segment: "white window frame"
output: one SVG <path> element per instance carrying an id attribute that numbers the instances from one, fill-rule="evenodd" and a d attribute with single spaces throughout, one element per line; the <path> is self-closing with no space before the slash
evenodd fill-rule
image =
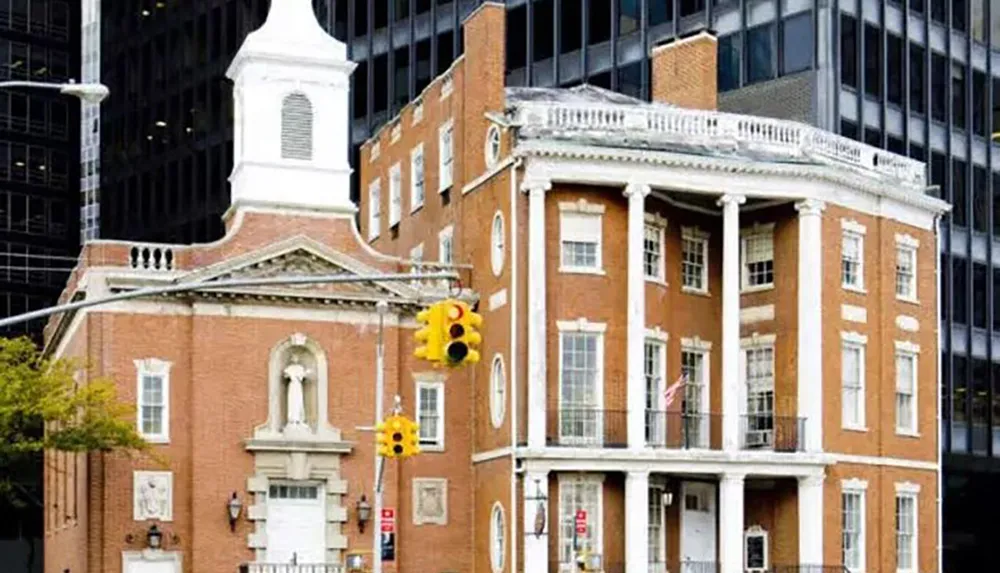
<path id="1" fill-rule="evenodd" d="M 750 416 L 755 415 L 765 416 L 767 412 L 749 412 L 751 394 L 748 372 L 749 365 L 748 354 L 755 351 L 771 350 L 771 369 L 770 384 L 771 402 L 770 406 L 771 428 L 771 435 L 769 439 L 765 439 L 765 445 L 773 448 L 774 436 L 774 421 L 776 417 L 777 402 L 776 381 L 776 334 L 757 334 L 741 340 L 741 365 L 740 374 L 742 381 L 741 386 L 743 393 L 742 406 L 746 422 L 745 426 L 740 430 L 746 434 L 744 440 L 749 444 L 747 437 L 751 431 L 767 431 L 759 429 L 752 429 Z"/>
<path id="2" fill-rule="evenodd" d="M 484 146 L 484 154 L 486 169 L 492 169 L 498 163 L 501 151 L 501 133 L 498 125 L 491 123 L 487 130 Z"/>
<path id="3" fill-rule="evenodd" d="M 575 321 L 557 321 L 557 327 L 559 332 L 558 377 L 558 405 L 560 416 L 557 421 L 558 427 L 558 438 L 561 443 L 568 443 L 579 442 L 583 445 L 594 445 L 595 441 L 602 445 L 604 437 L 604 422 L 603 418 L 604 404 L 604 341 L 607 324 L 590 322 L 585 319 L 579 319 Z M 596 336 L 595 353 L 595 374 L 593 404 L 565 404 L 563 393 L 564 375 L 563 361 L 566 335 L 586 334 Z M 595 436 L 563 436 L 562 431 L 563 427 L 561 413 L 564 408 L 580 410 L 591 407 L 596 413 Z"/>
<path id="4" fill-rule="evenodd" d="M 868 485 L 866 481 L 853 478 L 841 481 L 841 524 L 843 526 L 844 502 L 844 498 L 845 494 L 856 495 L 858 499 L 858 520 L 859 526 L 857 547 L 858 549 L 858 560 L 859 566 L 854 568 L 848 567 L 845 558 L 844 560 L 843 528 L 842 526 L 841 552 L 842 562 L 851 573 L 863 573 L 866 567 L 866 494 Z"/>
<path id="5" fill-rule="evenodd" d="M 379 237 L 381 230 L 380 226 L 381 210 L 381 178 L 376 178 L 368 184 L 368 220 L 368 240 L 370 241 Z"/>
<path id="6" fill-rule="evenodd" d="M 766 573 L 769 569 L 769 534 L 767 530 L 757 525 L 755 525 L 746 529 L 744 533 L 743 546 L 743 553 L 744 569 L 745 573 Z M 763 554 L 764 562 L 763 567 L 758 567 L 750 568 L 749 563 L 748 541 L 752 537 L 762 537 L 764 549 Z"/>
<path id="7" fill-rule="evenodd" d="M 410 213 L 416 212 L 423 206 L 426 193 L 424 156 L 424 146 L 422 142 L 412 148 L 410 156 Z"/>
<path id="8" fill-rule="evenodd" d="M 666 442 L 665 390 L 667 365 L 666 360 L 666 355 L 668 336 L 660 330 L 655 330 L 646 329 L 643 352 L 644 394 L 644 403 L 647 413 L 645 423 L 645 435 L 647 443 L 663 446 Z M 650 372 L 648 355 L 651 349 L 655 354 L 655 372 Z M 651 396 L 655 401 L 654 407 L 648 406 Z M 652 382 L 652 390 L 649 388 Z"/>
<path id="9" fill-rule="evenodd" d="M 438 131 L 438 165 L 439 185 L 438 190 L 440 194 L 452 187 L 454 180 L 454 137 L 453 120 L 450 119 L 441 126 Z"/>
<path id="10" fill-rule="evenodd" d="M 563 273 L 590 274 L 604 275 L 602 254 L 603 246 L 603 215 L 605 211 L 604 205 L 588 203 L 582 199 L 574 203 L 560 203 L 560 232 L 559 255 L 560 264 L 559 271 Z M 567 264 L 565 253 L 565 244 L 570 242 L 587 244 L 592 242 L 595 246 L 595 261 L 593 266 L 584 266 Z M 583 231 L 577 230 L 572 231 L 566 227 L 583 227 L 589 225 L 593 226 Z"/>
<path id="11" fill-rule="evenodd" d="M 841 219 L 842 232 L 841 245 L 841 283 L 843 289 L 861 293 L 865 293 L 865 245 L 866 227 L 853 220 Z M 856 241 L 858 259 L 854 261 L 857 265 L 855 281 L 854 283 L 847 281 L 844 273 L 844 263 L 847 261 L 846 256 L 847 251 L 846 246 L 848 241 Z"/>
<path id="12" fill-rule="evenodd" d="M 841 407 L 842 428 L 860 431 L 867 431 L 866 420 L 866 354 L 867 336 L 854 332 L 842 332 L 841 391 L 842 409 Z M 850 423 L 846 415 L 848 388 L 846 384 L 847 380 L 845 369 L 844 353 L 849 350 L 856 350 L 858 354 L 858 385 L 859 401 L 857 405 L 858 417 L 857 423 Z"/>
<path id="13" fill-rule="evenodd" d="M 684 358 L 685 353 L 701 355 L 701 380 L 697 382 L 701 387 L 701 394 L 699 398 L 700 409 L 696 414 L 701 416 L 699 427 L 699 436 L 698 443 L 693 444 L 691 448 L 708 447 L 710 440 L 710 407 L 711 385 L 710 360 L 712 344 L 710 341 L 705 341 L 696 336 L 692 338 L 682 338 L 680 363 L 681 371 L 685 369 Z M 681 399 L 686 402 L 687 392 L 696 385 L 688 385 L 682 390 Z"/>
<path id="14" fill-rule="evenodd" d="M 136 425 L 137 431 L 147 442 L 159 444 L 167 444 L 170 440 L 170 374 L 173 363 L 157 358 L 148 358 L 134 361 L 137 373 L 136 384 L 137 393 L 136 398 Z M 143 386 L 145 377 L 158 377 L 161 382 L 162 408 L 160 432 L 148 433 L 143 431 L 143 409 L 146 405 L 143 399 Z"/>
<path id="15" fill-rule="evenodd" d="M 664 573 L 667 560 L 667 546 L 666 539 L 667 525 L 666 514 L 667 510 L 663 503 L 662 497 L 666 490 L 665 484 L 659 483 L 651 483 L 648 487 L 648 513 L 656 512 L 660 522 L 654 526 L 653 515 L 649 515 L 647 526 L 647 540 L 649 569 L 650 573 Z M 654 555 L 654 545 L 659 549 Z M 654 567 L 661 567 L 655 570 Z"/>
<path id="16" fill-rule="evenodd" d="M 497 210 L 494 215 L 491 225 L 491 244 L 490 251 L 491 269 L 495 277 L 499 277 L 502 273 L 505 260 L 506 236 L 505 220 L 501 211 Z"/>
<path id="17" fill-rule="evenodd" d="M 506 410 L 507 390 L 507 380 L 504 360 L 502 354 L 498 353 L 494 357 L 491 368 L 490 381 L 490 412 L 492 425 L 496 429 L 500 429 L 504 422 Z"/>
<path id="18" fill-rule="evenodd" d="M 709 260 L 709 233 L 696 227 L 682 227 L 681 232 L 682 236 L 681 247 L 681 291 L 686 293 L 709 294 L 708 274 Z M 689 244 L 695 244 L 700 251 L 703 260 L 700 271 L 700 279 L 701 287 L 690 286 L 685 283 L 685 274 L 684 270 L 687 263 L 685 255 L 687 251 L 685 247 Z"/>
<path id="19" fill-rule="evenodd" d="M 570 506 L 564 501 L 570 496 L 571 488 L 583 487 L 590 488 L 596 488 L 596 503 L 588 504 L 595 506 L 597 515 L 588 510 L 587 517 L 588 530 L 593 533 L 590 550 L 592 554 L 604 555 L 603 548 L 603 474 L 584 474 L 558 473 L 559 490 L 557 527 L 559 536 L 557 542 L 557 557 L 560 563 L 560 573 L 567 573 L 571 571 L 576 571 L 576 565 L 570 562 L 574 556 L 572 531 L 575 526 L 575 514 L 577 509 L 586 509 Z M 569 547 L 569 560 L 564 550 Z"/>
<path id="20" fill-rule="evenodd" d="M 773 289 L 775 285 L 776 263 L 774 253 L 774 223 L 758 224 L 741 230 L 740 250 L 741 272 L 741 293 L 754 292 Z M 750 285 L 750 277 L 749 262 L 747 256 L 749 242 L 753 239 L 761 238 L 765 237 L 770 240 L 772 254 L 771 258 L 772 266 L 772 278 L 770 283 L 763 283 L 755 285 Z"/>
<path id="21" fill-rule="evenodd" d="M 420 243 L 411 249 L 409 255 L 410 261 L 422 263 L 424 259 L 424 243 Z M 421 274 L 424 269 L 421 265 L 411 264 L 410 269 L 410 274 Z M 419 287 L 421 283 L 417 278 L 410 282 L 415 287 Z"/>
<path id="22" fill-rule="evenodd" d="M 493 505 L 490 516 L 490 561 L 492 573 L 501 573 L 504 569 L 505 563 L 507 539 L 506 532 L 506 522 L 504 509 L 501 503 L 497 501 Z"/>
<path id="23" fill-rule="evenodd" d="M 418 378 L 416 382 L 416 400 L 415 415 L 418 423 L 423 410 L 421 400 L 421 390 L 426 389 L 433 390 L 438 394 L 437 405 L 437 436 L 433 438 L 433 443 L 423 443 L 425 438 L 421 437 L 420 447 L 422 451 L 429 452 L 443 452 L 445 449 L 445 395 L 444 382 L 439 379 L 420 379 Z"/>
<path id="24" fill-rule="evenodd" d="M 896 569 L 897 573 L 917 573 L 919 569 L 919 499 L 920 485 L 909 482 L 896 482 L 895 487 L 895 535 Z M 912 504 L 912 536 L 910 540 L 911 563 L 912 567 L 902 569 L 899 565 L 900 539 L 901 533 L 898 526 L 899 505 L 900 499 L 909 499 Z"/>
<path id="25" fill-rule="evenodd" d="M 904 302 L 919 303 L 918 292 L 918 283 L 917 276 L 918 264 L 919 240 L 907 234 L 897 234 L 895 237 L 896 249 L 896 258 L 894 261 L 895 271 L 894 275 L 895 279 L 894 289 L 896 293 L 896 299 Z M 900 279 L 900 274 L 898 264 L 898 258 L 901 252 L 906 252 L 910 258 L 912 271 L 909 282 L 910 290 L 909 294 L 900 294 L 898 290 L 898 286 Z"/>
<path id="26" fill-rule="evenodd" d="M 666 219 L 654 213 L 646 213 L 644 218 L 643 241 L 643 268 L 645 281 L 666 284 L 665 273 L 666 245 L 665 236 L 667 225 Z M 654 233 L 656 238 L 655 242 L 658 247 L 658 252 L 654 255 L 658 258 L 654 263 L 655 267 L 651 274 L 647 260 L 647 254 L 651 252 L 647 248 L 647 237 Z"/>
<path id="27" fill-rule="evenodd" d="M 389 224 L 390 228 L 400 224 L 402 213 L 402 178 L 401 165 L 397 161 L 390 169 L 389 179 L 390 195 L 390 201 Z"/>
<path id="28" fill-rule="evenodd" d="M 895 341 L 894 378 L 894 412 L 896 435 L 919 436 L 918 394 L 919 372 L 919 359 L 920 347 L 912 342 L 904 341 Z M 900 359 L 912 360 L 911 386 L 912 390 L 912 404 L 909 423 L 909 427 L 901 424 L 899 406 L 899 383 L 900 379 L 899 366 Z"/>
<path id="29" fill-rule="evenodd" d="M 444 265 L 450 265 L 454 264 L 454 225 L 448 225 L 439 232 L 438 239 L 438 262 Z"/>

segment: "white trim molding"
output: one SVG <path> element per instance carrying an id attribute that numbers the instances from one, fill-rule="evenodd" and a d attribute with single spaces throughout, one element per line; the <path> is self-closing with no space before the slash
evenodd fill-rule
<path id="1" fill-rule="evenodd" d="M 854 331 L 841 331 L 841 338 L 843 342 L 851 343 L 861 345 L 866 345 L 868 342 L 868 336 Z"/>
<path id="2" fill-rule="evenodd" d="M 668 229 L 668 219 L 664 217 L 658 213 L 654 212 L 644 212 L 644 223 L 656 226 L 664 230 Z"/>
<path id="3" fill-rule="evenodd" d="M 740 310 L 740 323 L 744 325 L 759 322 L 773 321 L 775 316 L 775 304 L 764 305 L 751 307 L 742 307 Z"/>
<path id="4" fill-rule="evenodd" d="M 903 352 L 912 354 L 919 355 L 921 350 L 919 344 L 914 343 L 910 341 L 901 340 L 894 341 L 895 350 L 898 352 Z"/>
<path id="5" fill-rule="evenodd" d="M 170 442 L 170 404 L 171 400 L 170 383 L 172 363 L 158 358 L 148 358 L 133 360 L 136 370 L 136 428 L 139 434 L 145 438 L 147 442 L 155 444 L 166 444 Z M 159 378 L 161 383 L 161 425 L 160 432 L 152 433 L 145 433 L 142 427 L 144 402 L 143 381 L 146 376 Z"/>
<path id="6" fill-rule="evenodd" d="M 713 343 L 710 341 L 701 339 L 698 335 L 691 337 L 682 337 L 680 341 L 681 343 L 682 349 L 686 350 L 701 351 L 711 351 Z"/>
<path id="7" fill-rule="evenodd" d="M 437 396 L 437 411 L 436 415 L 438 419 L 437 430 L 434 443 L 420 443 L 421 450 L 425 452 L 444 452 L 446 441 L 446 419 L 445 386 L 442 379 L 432 380 L 419 378 L 414 373 L 415 385 L 414 414 L 415 420 L 419 423 L 421 413 L 420 406 L 420 391 L 424 388 L 436 390 Z"/>
<path id="8" fill-rule="evenodd" d="M 573 212 L 591 214 L 598 214 L 603 215 L 606 209 L 604 204 L 600 203 L 592 203 L 583 198 L 581 198 L 574 202 L 559 202 L 559 212 Z"/>
<path id="9" fill-rule="evenodd" d="M 907 315 L 898 315 L 895 320 L 896 326 L 901 330 L 911 332 L 919 332 L 919 322 L 917 318 Z"/>
<path id="10" fill-rule="evenodd" d="M 905 481 L 907 482 L 895 482 L 895 492 L 898 494 L 909 494 L 916 495 L 920 493 L 921 489 L 921 485 L 913 482 Z"/>
<path id="11" fill-rule="evenodd" d="M 770 333 L 763 334 L 755 332 L 748 337 L 742 337 L 740 340 L 740 344 L 741 348 L 772 345 L 776 342 L 776 333 Z"/>
<path id="12" fill-rule="evenodd" d="M 901 234 L 897 233 L 895 236 L 895 242 L 897 246 L 903 246 L 915 249 L 919 249 L 920 241 L 916 238 L 911 235 L 905 233 Z"/>
<path id="13" fill-rule="evenodd" d="M 607 324 L 600 322 L 592 322 L 583 317 L 573 320 L 556 320 L 557 328 L 561 332 L 570 332 L 605 333 L 607 329 Z"/>
<path id="14" fill-rule="evenodd" d="M 841 489 L 851 491 L 867 491 L 868 487 L 868 481 L 856 478 L 841 479 Z"/>
<path id="15" fill-rule="evenodd" d="M 669 333 L 665 331 L 658 325 L 653 325 L 655 326 L 645 328 L 645 339 L 653 340 L 664 343 L 669 342 Z"/>
<path id="16" fill-rule="evenodd" d="M 865 236 L 866 234 L 866 226 L 852 219 L 841 218 L 841 227 L 842 231 L 858 235 Z"/>
<path id="17" fill-rule="evenodd" d="M 846 304 L 841 304 L 841 319 L 847 321 L 852 322 L 863 323 L 867 323 L 867 309 L 864 307 Z"/>

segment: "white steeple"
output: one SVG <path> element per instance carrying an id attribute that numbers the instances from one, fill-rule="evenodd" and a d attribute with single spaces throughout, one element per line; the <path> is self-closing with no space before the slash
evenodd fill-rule
<path id="1" fill-rule="evenodd" d="M 266 23 L 248 35 L 226 73 L 234 83 L 234 168 L 231 178 L 233 207 L 248 205 L 276 208 L 302 208 L 351 212 L 356 209 L 350 199 L 350 178 L 348 129 L 349 78 L 356 65 L 346 59 L 346 45 L 328 35 L 316 21 L 310 0 L 272 0 Z"/>

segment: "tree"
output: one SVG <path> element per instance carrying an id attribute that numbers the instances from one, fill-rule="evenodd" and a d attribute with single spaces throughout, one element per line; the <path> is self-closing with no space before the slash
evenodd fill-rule
<path id="1" fill-rule="evenodd" d="M 104 379 L 92 380 L 85 384 L 79 384 L 76 379 L 77 364 L 74 360 L 44 358 L 29 338 L 8 339 L 0 338 L 0 497 L 8 497 L 15 492 L 17 471 L 46 450 L 72 453 L 117 451 L 132 454 L 148 451 L 148 444 L 135 429 L 131 406 L 119 401 L 113 382 Z"/>

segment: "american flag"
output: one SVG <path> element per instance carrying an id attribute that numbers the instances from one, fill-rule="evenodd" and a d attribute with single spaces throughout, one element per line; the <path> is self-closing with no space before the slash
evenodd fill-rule
<path id="1" fill-rule="evenodd" d="M 681 374 L 677 381 L 666 389 L 664 393 L 666 401 L 666 406 L 668 409 L 676 397 L 678 390 L 686 384 L 688 380 L 688 375 L 686 372 Z"/>

